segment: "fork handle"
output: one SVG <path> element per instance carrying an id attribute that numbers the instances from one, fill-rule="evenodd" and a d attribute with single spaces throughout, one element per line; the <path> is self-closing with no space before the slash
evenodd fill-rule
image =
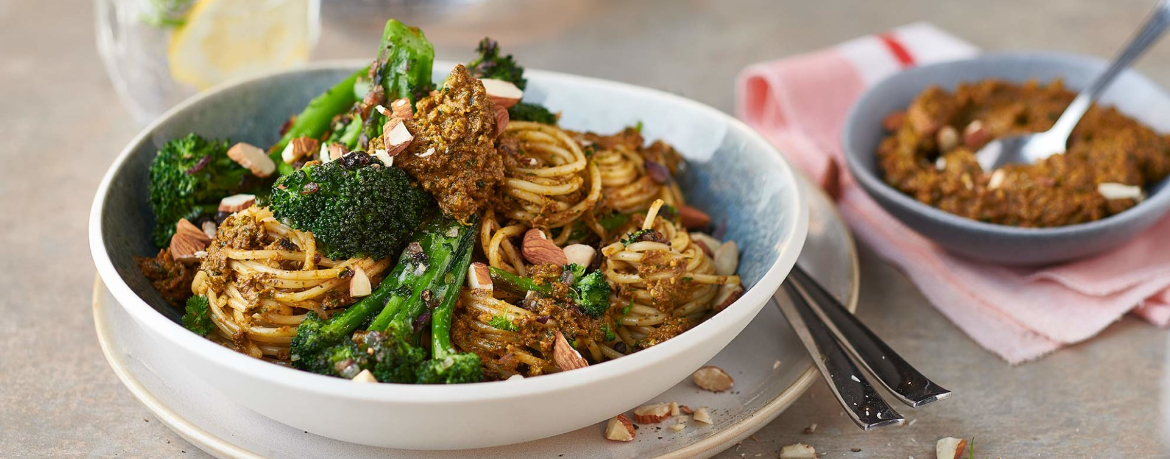
<path id="1" fill-rule="evenodd" d="M 877 427 L 902 423 L 905 419 L 884 401 L 835 339 L 832 333 L 811 309 L 806 298 L 786 280 L 773 297 L 790 325 L 806 348 L 838 402 L 856 424 L 865 430 Z"/>
<path id="2" fill-rule="evenodd" d="M 1095 100 L 1105 91 L 1120 72 L 1127 68 L 1164 34 L 1170 24 L 1170 0 L 1160 0 L 1142 27 L 1110 64 L 1103 73 L 1098 76 L 1089 87 L 1082 91 L 1066 109 L 1049 132 L 1061 135 L 1066 140 L 1081 118 Z"/>
<path id="3" fill-rule="evenodd" d="M 912 407 L 917 407 L 946 397 L 951 393 L 924 376 L 891 348 L 800 267 L 795 266 L 789 277 L 795 288 L 804 292 L 810 299 L 810 307 L 822 320 L 850 355 L 855 356 L 867 370 L 875 376 L 883 386 L 902 402 Z"/>

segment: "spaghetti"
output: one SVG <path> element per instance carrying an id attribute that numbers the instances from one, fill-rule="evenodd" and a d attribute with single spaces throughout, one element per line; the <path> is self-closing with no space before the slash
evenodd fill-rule
<path id="1" fill-rule="evenodd" d="M 325 316 L 354 302 L 348 293 L 349 279 L 358 268 L 373 279 L 388 267 L 390 260 L 352 259 L 337 261 L 320 255 L 316 250 L 316 243 L 311 233 L 295 230 L 276 220 L 266 208 L 254 206 L 230 216 L 219 228 L 216 238 L 210 246 L 192 285 L 192 293 L 207 296 L 212 322 L 217 326 L 211 337 L 215 340 L 254 357 L 287 361 L 289 345 L 307 311 L 315 311 Z"/>

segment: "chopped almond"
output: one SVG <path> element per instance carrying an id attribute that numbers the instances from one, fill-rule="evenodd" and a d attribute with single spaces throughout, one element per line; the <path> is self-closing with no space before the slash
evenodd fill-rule
<path id="1" fill-rule="evenodd" d="M 591 265 L 596 254 L 596 250 L 591 246 L 583 244 L 571 244 L 562 249 L 568 263 L 577 265 L 583 267 L 587 267 Z"/>
<path id="2" fill-rule="evenodd" d="M 689 234 L 692 242 L 697 246 L 709 257 L 714 258 L 714 250 L 721 246 L 722 242 L 705 233 L 699 232 L 693 232 Z"/>
<path id="3" fill-rule="evenodd" d="M 553 352 L 554 360 L 559 368 L 563 371 L 568 371 L 586 367 L 590 364 L 580 354 L 577 350 L 572 347 L 561 332 L 557 330 L 555 338 L 555 342 Z"/>
<path id="4" fill-rule="evenodd" d="M 200 226 L 203 232 L 210 240 L 216 238 L 218 228 L 215 222 L 210 220 L 205 222 Z"/>
<path id="5" fill-rule="evenodd" d="M 632 441 L 635 437 L 635 429 L 629 418 L 624 414 L 620 414 L 608 421 L 605 434 L 606 439 L 613 441 L 621 441 L 625 442 Z"/>
<path id="6" fill-rule="evenodd" d="M 652 424 L 661 422 L 669 417 L 671 409 L 669 403 L 658 403 L 649 405 L 639 406 L 633 411 L 636 422 L 643 424 Z"/>
<path id="7" fill-rule="evenodd" d="M 384 124 L 382 138 L 388 155 L 392 157 L 404 151 L 409 147 L 413 140 L 413 136 L 402 119 L 396 118 L 392 118 Z"/>
<path id="8" fill-rule="evenodd" d="M 383 149 L 377 149 L 373 155 L 382 162 L 384 166 L 390 167 L 394 165 L 393 157 L 388 154 L 387 150 Z"/>
<path id="9" fill-rule="evenodd" d="M 962 439 L 950 437 L 946 437 L 936 441 L 936 457 L 939 459 L 958 459 L 966 449 L 967 443 L 965 439 Z"/>
<path id="10" fill-rule="evenodd" d="M 1106 200 L 1129 199 L 1140 200 L 1144 197 L 1143 192 L 1141 187 L 1128 185 L 1122 183 L 1108 182 L 1098 184 L 1097 190 Z"/>
<path id="11" fill-rule="evenodd" d="M 467 283 L 469 288 L 474 289 L 492 291 L 494 287 L 493 283 L 490 277 L 489 269 L 486 264 L 479 262 L 474 262 L 469 267 L 467 278 Z"/>
<path id="12" fill-rule="evenodd" d="M 255 204 L 256 199 L 255 195 L 247 194 L 238 194 L 222 198 L 218 208 L 218 212 L 234 213 L 248 208 Z"/>
<path id="13" fill-rule="evenodd" d="M 176 234 L 183 234 L 201 243 L 205 246 L 211 242 L 211 238 L 204 232 L 202 228 L 196 226 L 188 220 L 183 218 L 176 223 Z"/>
<path id="14" fill-rule="evenodd" d="M 728 390 L 732 387 L 734 382 L 732 377 L 721 368 L 714 366 L 704 366 L 697 370 L 692 375 L 692 381 L 699 387 L 705 390 L 713 392 L 720 392 Z"/>
<path id="15" fill-rule="evenodd" d="M 739 259 L 738 247 L 735 241 L 727 241 L 715 249 L 713 260 L 715 267 L 716 274 L 720 276 L 729 276 L 735 274 L 738 267 Z"/>
<path id="16" fill-rule="evenodd" d="M 392 113 L 390 116 L 404 120 L 413 120 L 413 110 L 409 99 L 401 98 L 392 102 L 390 106 Z"/>
<path id="17" fill-rule="evenodd" d="M 669 406 L 670 410 L 670 415 L 673 416 L 678 416 L 681 414 L 680 407 L 676 402 L 670 402 Z"/>
<path id="18" fill-rule="evenodd" d="M 677 432 L 679 432 L 685 429 L 685 424 L 679 423 L 667 427 L 672 431 Z"/>
<path id="19" fill-rule="evenodd" d="M 354 267 L 353 275 L 350 280 L 350 296 L 356 298 L 370 295 L 372 291 L 371 282 L 364 270 L 359 266 Z"/>
<path id="20" fill-rule="evenodd" d="M 334 161 L 339 159 L 349 152 L 348 151 L 343 144 L 337 143 L 330 143 L 327 148 L 329 161 Z"/>
<path id="21" fill-rule="evenodd" d="M 745 291 L 743 286 L 739 284 L 725 284 L 720 286 L 714 299 L 712 308 L 714 312 L 720 312 L 728 307 L 740 298 Z"/>
<path id="22" fill-rule="evenodd" d="M 282 152 L 282 158 L 284 162 L 290 164 L 302 158 L 309 156 L 318 151 L 320 147 L 318 140 L 308 137 L 299 137 L 291 140 Z"/>
<path id="23" fill-rule="evenodd" d="M 268 177 L 274 172 L 276 168 L 275 164 L 261 148 L 245 143 L 241 142 L 232 146 L 227 152 L 227 156 L 237 163 L 251 171 L 254 176 L 261 177 Z"/>
<path id="24" fill-rule="evenodd" d="M 377 380 L 368 369 L 364 369 L 356 375 L 351 381 L 362 383 L 377 383 Z"/>
<path id="25" fill-rule="evenodd" d="M 495 108 L 496 130 L 496 136 L 502 135 L 506 130 L 507 125 L 510 121 L 510 116 L 506 108 L 496 104 Z"/>
<path id="26" fill-rule="evenodd" d="M 207 245 L 203 240 L 195 237 L 188 233 L 176 232 L 171 238 L 168 250 L 172 258 L 177 261 L 188 264 L 198 261 L 196 253 L 204 250 Z"/>
<path id="27" fill-rule="evenodd" d="M 523 96 L 523 91 L 518 88 L 515 84 L 507 81 L 492 79 L 480 79 L 489 98 L 498 105 L 506 109 L 510 108 L 520 101 Z"/>
<path id="28" fill-rule="evenodd" d="M 681 405 L 680 404 L 679 409 L 682 414 L 691 415 L 695 414 L 695 410 L 686 405 Z"/>
<path id="29" fill-rule="evenodd" d="M 705 406 L 694 411 L 693 418 L 696 422 L 707 424 L 713 424 L 713 422 L 709 412 Z"/>
<path id="30" fill-rule="evenodd" d="M 787 445 L 782 447 L 779 456 L 780 459 L 817 459 L 818 457 L 814 447 L 801 443 L 797 443 L 795 444 Z"/>

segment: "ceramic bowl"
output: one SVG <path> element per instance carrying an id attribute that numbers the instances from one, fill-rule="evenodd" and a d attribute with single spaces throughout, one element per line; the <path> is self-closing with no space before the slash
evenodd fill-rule
<path id="1" fill-rule="evenodd" d="M 642 120 L 647 139 L 661 138 L 675 145 L 690 163 L 678 180 L 692 204 L 709 212 L 715 221 L 727 221 L 727 238 L 736 240 L 742 250 L 740 272 L 749 290 L 729 308 L 674 339 L 629 356 L 574 371 L 526 379 L 451 386 L 364 384 L 307 373 L 247 357 L 194 335 L 177 324 L 178 311 L 166 304 L 134 266 L 132 256 L 156 253 L 147 238 L 153 221 L 146 201 L 148 164 L 164 141 L 189 132 L 263 145 L 274 143 L 281 123 L 315 96 L 366 63 L 362 62 L 322 63 L 290 72 L 276 73 L 220 87 L 182 103 L 141 132 L 116 159 L 98 189 L 90 217 L 90 246 L 100 275 L 117 300 L 166 352 L 230 399 L 279 422 L 334 439 L 376 446 L 409 449 L 458 449 L 509 444 L 551 436 L 588 426 L 630 409 L 673 386 L 719 352 L 756 316 L 794 264 L 806 236 L 808 212 L 793 171 L 766 141 L 743 124 L 714 109 L 674 95 L 630 85 L 556 73 L 530 71 L 526 97 L 563 112 L 562 127 L 612 133 Z"/>
<path id="2" fill-rule="evenodd" d="M 1105 67 L 1105 61 L 1080 55 L 1053 53 L 1000 53 L 924 66 L 896 73 L 868 90 L 854 106 L 848 116 L 843 134 L 843 148 L 849 169 L 858 182 L 873 199 L 907 226 L 952 252 L 975 259 L 1010 265 L 1040 265 L 1066 261 L 1100 253 L 1123 244 L 1154 224 L 1170 209 L 1170 193 L 1162 192 L 1165 180 L 1150 189 L 1148 198 L 1131 209 L 1094 222 L 1051 228 L 1023 228 L 987 223 L 956 216 L 920 202 L 886 184 L 877 167 L 875 153 L 884 134 L 882 120 L 889 113 L 906 108 L 915 97 L 929 86 L 937 85 L 952 91 L 959 83 L 992 78 L 1021 83 L 1033 78 L 1045 83 L 1061 77 L 1068 88 L 1077 91 L 1087 86 Z M 1170 132 L 1170 96 L 1157 84 L 1135 71 L 1122 72 L 1098 103 L 1114 107 L 1159 132 Z"/>

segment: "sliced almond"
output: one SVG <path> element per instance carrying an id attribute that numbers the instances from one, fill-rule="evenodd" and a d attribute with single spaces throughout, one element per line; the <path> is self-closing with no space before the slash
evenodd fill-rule
<path id="1" fill-rule="evenodd" d="M 702 407 L 694 411 L 693 418 L 697 422 L 707 424 L 713 424 L 713 421 L 707 408 L 706 407 Z"/>
<path id="2" fill-rule="evenodd" d="M 940 151 L 945 152 L 949 152 L 958 146 L 960 138 L 957 130 L 951 126 L 944 126 L 936 133 L 936 140 Z"/>
<path id="3" fill-rule="evenodd" d="M 571 244 L 562 249 L 568 263 L 577 265 L 582 267 L 586 267 L 590 266 L 596 254 L 596 250 L 591 246 L 583 244 Z"/>
<path id="4" fill-rule="evenodd" d="M 255 204 L 256 199 L 255 195 L 247 194 L 237 194 L 221 199 L 218 209 L 219 212 L 232 213 L 238 212 L 248 208 Z"/>
<path id="5" fill-rule="evenodd" d="M 692 375 L 692 381 L 699 387 L 705 390 L 713 392 L 722 392 L 728 390 L 733 386 L 734 382 L 733 378 L 721 368 L 714 366 L 704 366 L 695 371 Z"/>
<path id="6" fill-rule="evenodd" d="M 408 148 L 414 139 L 406 125 L 400 118 L 392 118 L 384 124 L 382 138 L 388 155 L 392 157 L 395 156 Z"/>
<path id="7" fill-rule="evenodd" d="M 196 226 L 188 220 L 183 218 L 176 223 L 176 234 L 183 234 L 200 243 L 205 246 L 211 242 L 211 238 L 204 232 L 202 228 Z"/>
<path id="8" fill-rule="evenodd" d="M 958 459 L 966 449 L 967 443 L 965 439 L 962 439 L 950 437 L 946 437 L 936 441 L 936 457 L 939 459 Z"/>
<path id="9" fill-rule="evenodd" d="M 563 371 L 568 371 L 589 366 L 588 362 L 581 356 L 581 354 L 572 347 L 561 332 L 557 330 L 553 352 L 554 356 L 554 360 L 559 368 Z"/>
<path id="10" fill-rule="evenodd" d="M 1097 188 L 1098 192 L 1107 200 L 1132 199 L 1141 200 L 1145 197 L 1141 187 L 1128 185 L 1121 183 L 1107 182 L 1105 183 L 1100 183 Z"/>
<path id="11" fill-rule="evenodd" d="M 605 433 L 605 438 L 612 441 L 621 441 L 626 442 L 634 440 L 636 431 L 630 419 L 624 414 L 620 414 L 608 421 Z"/>
<path id="12" fill-rule="evenodd" d="M 409 99 L 401 98 L 392 102 L 390 106 L 392 113 L 390 116 L 404 120 L 413 120 L 413 110 Z"/>
<path id="13" fill-rule="evenodd" d="M 501 106 L 506 109 L 510 108 L 520 101 L 523 96 L 523 91 L 511 82 L 494 79 L 480 79 L 488 96 L 495 104 Z"/>
<path id="14" fill-rule="evenodd" d="M 818 459 L 816 451 L 812 446 L 802 443 L 797 443 L 795 444 L 786 445 L 781 448 L 779 456 L 780 459 Z"/>
<path id="15" fill-rule="evenodd" d="M 302 158 L 309 156 L 318 151 L 320 147 L 318 140 L 308 137 L 299 137 L 291 140 L 282 152 L 282 158 L 284 162 L 290 164 Z"/>
<path id="16" fill-rule="evenodd" d="M 209 237 L 209 241 L 216 238 L 217 232 L 217 224 L 213 221 L 208 220 L 204 222 L 201 226 L 203 233 Z"/>
<path id="17" fill-rule="evenodd" d="M 884 118 L 883 119 L 883 127 L 886 131 L 893 132 L 898 130 L 903 124 L 906 118 L 906 113 L 901 111 L 891 113 Z"/>
<path id="18" fill-rule="evenodd" d="M 275 164 L 261 148 L 242 142 L 241 142 L 232 146 L 227 152 L 227 156 L 237 163 L 251 171 L 253 175 L 260 177 L 268 177 L 274 172 L 276 168 Z"/>
<path id="19" fill-rule="evenodd" d="M 354 266 L 354 273 L 350 280 L 350 296 L 356 298 L 370 295 L 372 291 L 371 281 L 363 269 L 359 266 Z"/>
<path id="20" fill-rule="evenodd" d="M 710 224 L 711 219 L 709 215 L 698 209 L 685 204 L 677 207 L 682 225 L 688 229 L 705 228 Z"/>
<path id="21" fill-rule="evenodd" d="M 474 262 L 468 267 L 467 283 L 469 288 L 474 289 L 492 291 L 494 287 L 493 283 L 490 277 L 489 269 L 487 265 L 480 262 Z"/>
<path id="22" fill-rule="evenodd" d="M 670 405 L 667 403 L 659 403 L 657 404 L 646 405 L 635 408 L 633 412 L 635 421 L 641 424 L 652 424 L 661 422 L 670 416 Z"/>
<path id="23" fill-rule="evenodd" d="M 722 242 L 707 234 L 702 232 L 693 232 L 689 234 L 692 241 L 709 257 L 714 257 L 714 250 L 718 248 L 722 243 Z"/>
<path id="24" fill-rule="evenodd" d="M 728 307 L 740 298 L 745 291 L 744 287 L 739 284 L 725 284 L 720 286 L 713 303 L 712 309 L 716 312 L 720 312 Z"/>
<path id="25" fill-rule="evenodd" d="M 362 383 L 377 383 L 377 380 L 368 369 L 364 369 L 356 375 L 351 381 Z"/>
<path id="26" fill-rule="evenodd" d="M 715 250 L 713 260 L 716 274 L 722 276 L 727 276 L 735 274 L 739 261 L 739 256 L 737 244 L 733 241 L 726 241 Z"/>
<path id="27" fill-rule="evenodd" d="M 503 134 L 506 130 L 507 125 L 510 121 L 510 116 L 507 109 L 500 105 L 496 105 L 495 108 L 496 130 L 496 135 L 497 137 Z"/>
<path id="28" fill-rule="evenodd" d="M 568 260 L 564 251 L 547 238 L 541 230 L 533 228 L 527 231 L 524 235 L 522 242 L 522 255 L 530 264 L 550 264 L 563 265 L 568 264 Z"/>

